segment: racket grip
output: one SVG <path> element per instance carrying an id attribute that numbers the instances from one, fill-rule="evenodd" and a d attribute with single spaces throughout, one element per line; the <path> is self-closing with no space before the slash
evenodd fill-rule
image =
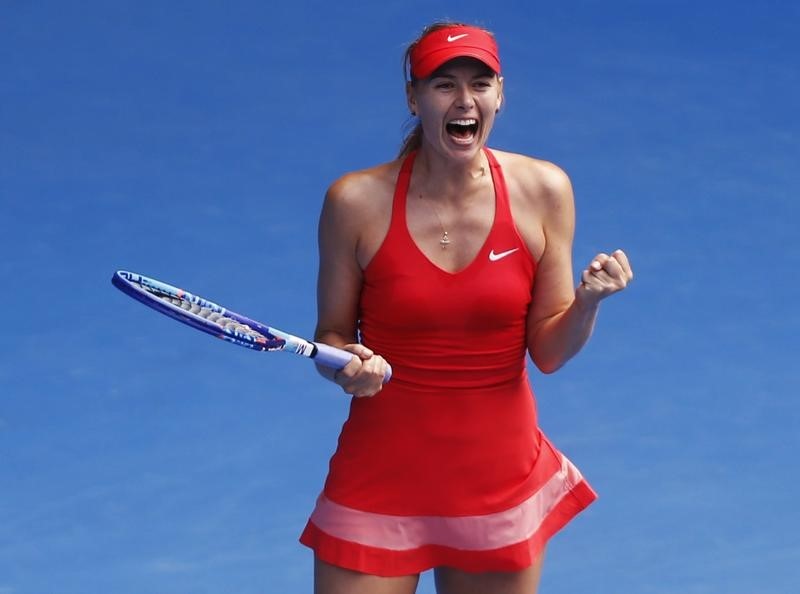
<path id="1" fill-rule="evenodd" d="M 317 350 L 314 360 L 320 364 L 337 370 L 341 369 L 350 362 L 355 355 L 347 351 L 321 343 L 314 342 Z M 385 384 L 391 379 L 392 371 L 391 366 L 387 365 L 387 369 L 382 382 Z"/>

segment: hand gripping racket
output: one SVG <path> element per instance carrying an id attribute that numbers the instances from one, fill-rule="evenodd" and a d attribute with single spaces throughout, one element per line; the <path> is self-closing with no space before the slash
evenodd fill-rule
<path id="1" fill-rule="evenodd" d="M 132 272 L 120 270 L 112 276 L 112 284 L 124 293 L 161 313 L 192 327 L 234 344 L 258 351 L 286 351 L 313 359 L 319 364 L 338 370 L 352 360 L 353 354 L 344 350 L 320 343 L 312 342 L 265 325 L 229 310 L 208 300 L 157 280 Z M 384 384 L 391 378 L 391 367 L 384 376 Z"/>

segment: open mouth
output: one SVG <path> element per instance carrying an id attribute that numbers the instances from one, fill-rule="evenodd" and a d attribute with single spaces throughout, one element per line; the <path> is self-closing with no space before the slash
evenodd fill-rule
<path id="1" fill-rule="evenodd" d="M 451 121 L 446 124 L 446 129 L 449 135 L 457 141 L 462 142 L 468 142 L 472 140 L 477 133 L 479 127 L 477 119 L 457 119 Z"/>

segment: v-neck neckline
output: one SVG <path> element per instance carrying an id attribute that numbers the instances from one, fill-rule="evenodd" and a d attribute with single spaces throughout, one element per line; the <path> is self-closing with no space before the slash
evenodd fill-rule
<path id="1" fill-rule="evenodd" d="M 402 227 L 406 236 L 418 254 L 434 269 L 445 275 L 454 277 L 467 272 L 480 260 L 484 257 L 491 238 L 494 232 L 498 218 L 499 203 L 498 194 L 498 181 L 495 175 L 495 168 L 488 149 L 484 147 L 482 150 L 487 157 L 492 183 L 492 188 L 494 199 L 494 212 L 489 230 L 475 255 L 466 265 L 459 269 L 451 271 L 437 264 L 420 246 L 412 234 L 408 226 L 407 210 L 408 206 L 408 194 L 413 168 L 417 154 L 408 155 L 410 162 L 407 167 L 405 189 L 401 198 L 402 202 L 399 210 L 402 215 Z"/>

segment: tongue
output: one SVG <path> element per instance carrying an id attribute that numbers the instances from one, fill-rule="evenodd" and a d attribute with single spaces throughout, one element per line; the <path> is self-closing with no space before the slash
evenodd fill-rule
<path id="1" fill-rule="evenodd" d="M 453 124 L 448 124 L 447 129 L 449 134 L 456 139 L 461 140 L 467 140 L 471 139 L 473 135 L 473 129 L 469 126 L 465 126 Z"/>

